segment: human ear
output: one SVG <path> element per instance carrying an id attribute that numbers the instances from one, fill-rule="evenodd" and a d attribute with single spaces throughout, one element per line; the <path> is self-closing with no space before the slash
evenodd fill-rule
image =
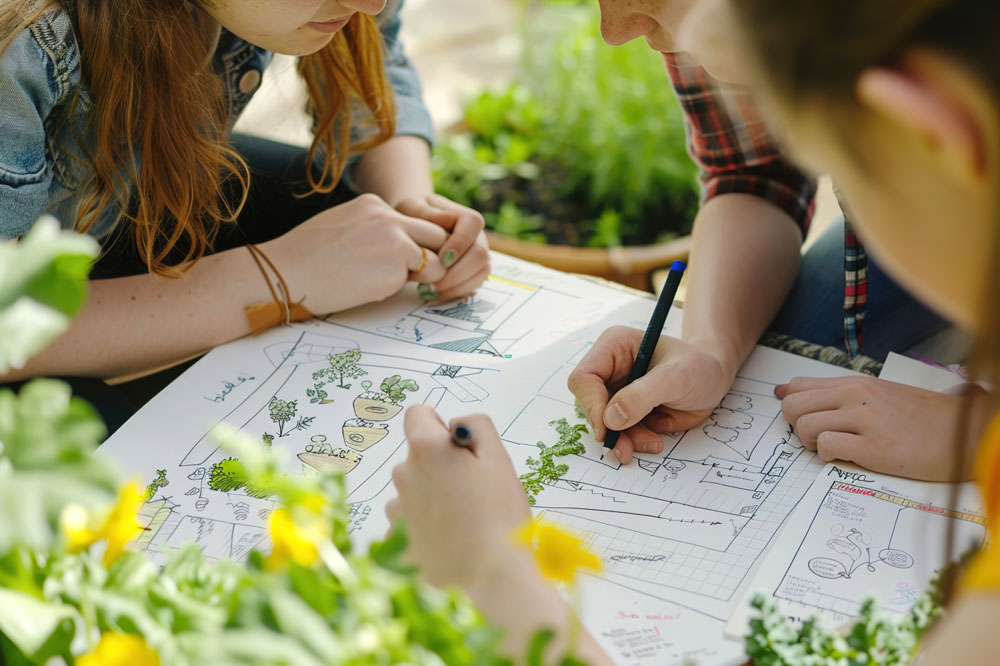
<path id="1" fill-rule="evenodd" d="M 862 72 L 857 81 L 857 95 L 862 104 L 922 142 L 938 158 L 945 171 L 964 181 L 982 182 L 987 179 L 987 164 L 990 153 L 985 113 L 989 113 L 983 103 L 986 96 L 969 72 L 960 66 L 930 53 L 918 54 L 907 55 L 900 68 L 875 67 Z"/>

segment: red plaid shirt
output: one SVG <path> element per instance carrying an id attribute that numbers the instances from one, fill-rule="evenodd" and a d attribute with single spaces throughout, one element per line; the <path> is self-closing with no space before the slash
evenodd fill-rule
<path id="1" fill-rule="evenodd" d="M 664 53 L 668 71 L 686 118 L 689 154 L 701 170 L 702 196 L 704 201 L 725 193 L 743 193 L 761 197 L 783 210 L 800 226 L 805 237 L 813 211 L 816 189 L 814 180 L 787 162 L 759 116 L 751 97 L 746 90 L 721 84 L 686 53 Z M 849 225 L 845 225 L 845 284 L 844 317 L 845 347 L 852 357 L 863 352 L 861 331 L 867 297 L 867 264 L 864 250 Z"/>

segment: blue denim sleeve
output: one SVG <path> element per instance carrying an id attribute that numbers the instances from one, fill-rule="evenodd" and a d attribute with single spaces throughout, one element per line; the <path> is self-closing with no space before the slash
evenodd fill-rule
<path id="1" fill-rule="evenodd" d="M 396 134 L 420 136 L 432 144 L 434 136 L 432 120 L 422 98 L 422 86 L 416 70 L 406 55 L 400 38 L 401 20 L 400 14 L 404 1 L 400 0 L 395 3 L 390 1 L 388 11 L 380 26 L 387 51 L 385 63 L 387 74 L 395 94 L 397 109 L 396 126 Z"/>
<path id="2" fill-rule="evenodd" d="M 53 177 L 46 158 L 46 121 L 57 103 L 59 95 L 58 84 L 53 62 L 29 29 L 25 29 L 13 39 L 0 59 L 0 240 L 8 240 L 23 235 L 48 208 Z"/>

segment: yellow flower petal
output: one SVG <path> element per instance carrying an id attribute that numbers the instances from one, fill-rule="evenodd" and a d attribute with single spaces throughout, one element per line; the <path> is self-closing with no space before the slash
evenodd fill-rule
<path id="1" fill-rule="evenodd" d="M 582 540 L 551 523 L 539 520 L 534 520 L 516 532 L 516 540 L 532 549 L 542 574 L 551 581 L 571 583 L 580 569 L 598 571 L 602 569 L 601 561 L 597 556 L 586 549 Z"/>
<path id="2" fill-rule="evenodd" d="M 303 526 L 296 524 L 288 510 L 283 508 L 274 511 L 270 516 L 269 525 L 273 547 L 271 553 L 265 560 L 265 564 L 270 571 L 283 569 L 291 560 L 302 566 L 312 566 L 319 558 L 317 544 L 328 536 L 319 518 Z"/>
<path id="3" fill-rule="evenodd" d="M 144 501 L 143 496 L 139 489 L 138 484 L 133 482 L 128 484 L 121 490 L 118 501 L 112 509 L 104 526 L 101 531 L 107 544 L 103 559 L 106 567 L 110 567 L 124 552 L 128 543 L 135 539 L 144 530 L 138 521 L 138 512 Z"/>
<path id="4" fill-rule="evenodd" d="M 84 508 L 77 504 L 68 504 L 62 511 L 59 522 L 61 532 L 64 538 L 68 552 L 75 554 L 85 551 L 101 537 L 100 530 L 90 529 L 90 518 Z"/>
<path id="5" fill-rule="evenodd" d="M 160 662 L 157 653 L 148 646 L 142 637 L 134 634 L 112 633 L 102 634 L 100 641 L 94 651 L 80 657 L 76 661 L 77 666 L 159 666 Z"/>

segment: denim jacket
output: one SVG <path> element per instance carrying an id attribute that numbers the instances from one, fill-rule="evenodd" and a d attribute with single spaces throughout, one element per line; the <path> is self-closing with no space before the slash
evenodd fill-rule
<path id="1" fill-rule="evenodd" d="M 77 157 L 84 154 L 77 143 L 94 102 L 86 85 L 81 86 L 81 67 L 72 18 L 62 9 L 48 12 L 13 38 L 0 58 L 0 241 L 22 236 L 44 212 L 61 219 L 63 227 L 72 229 L 90 168 Z M 416 135 L 432 141 L 432 121 L 423 103 L 421 85 L 416 72 L 404 52 L 399 37 L 401 0 L 390 0 L 378 22 L 387 47 L 386 70 L 396 96 L 397 114 L 397 135 Z M 274 55 L 223 30 L 215 56 L 216 67 L 225 80 L 233 123 L 259 88 L 263 73 Z M 116 217 L 116 211 L 108 210 L 88 233 L 99 239 L 107 235 Z M 57 127 L 56 119 L 79 91 L 75 116 Z"/>

